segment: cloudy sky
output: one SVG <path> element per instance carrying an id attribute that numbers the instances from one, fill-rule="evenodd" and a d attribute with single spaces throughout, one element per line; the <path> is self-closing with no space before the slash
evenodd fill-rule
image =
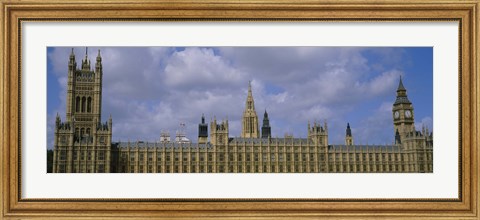
<path id="1" fill-rule="evenodd" d="M 413 103 L 417 130 L 424 124 L 432 128 L 433 102 L 432 68 L 433 48 L 421 47 L 263 47 L 87 47 L 92 65 L 100 48 L 103 61 L 103 88 L 102 121 L 106 121 L 111 114 L 113 119 L 113 141 L 159 141 L 160 131 L 169 131 L 173 139 L 180 123 L 186 123 L 187 137 L 196 142 L 198 124 L 203 113 L 208 121 L 216 115 L 217 120 L 228 118 L 231 137 L 240 135 L 242 114 L 245 107 L 248 85 L 251 80 L 255 105 L 261 126 L 264 110 L 269 113 L 273 137 L 283 137 L 286 132 L 298 137 L 306 137 L 308 121 L 322 121 L 326 118 L 329 128 L 329 144 L 343 144 L 347 122 L 351 125 L 355 144 L 379 144 L 392 143 L 394 136 L 391 108 L 394 101 L 400 75 L 403 79 L 409 98 Z M 67 69 L 71 47 L 48 47 L 47 52 L 47 147 L 53 149 L 53 127 L 57 112 L 65 119 L 66 105 Z M 81 61 L 85 56 L 85 47 L 74 47 L 77 65 L 81 65 Z"/>

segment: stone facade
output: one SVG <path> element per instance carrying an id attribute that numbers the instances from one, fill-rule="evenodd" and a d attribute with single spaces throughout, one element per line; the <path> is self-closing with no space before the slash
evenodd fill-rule
<path id="1" fill-rule="evenodd" d="M 308 134 L 306 138 L 297 138 L 287 135 L 283 138 L 272 138 L 267 111 L 265 111 L 260 137 L 258 119 L 255 109 L 253 95 L 249 84 L 247 99 L 242 121 L 242 131 L 239 137 L 230 137 L 228 120 L 219 121 L 215 118 L 207 125 L 203 114 L 199 124 L 198 142 L 172 141 L 164 134 L 159 142 L 120 142 L 112 143 L 112 118 L 104 123 L 100 122 L 102 76 L 101 56 L 99 51 L 94 71 L 90 67 L 90 62 L 86 54 L 80 70 L 76 69 L 75 55 L 71 52 L 68 74 L 67 117 L 64 123 L 57 114 L 55 133 L 54 162 L 53 172 L 64 173 L 101 173 L 105 172 L 120 173 L 325 173 L 332 172 L 361 173 L 401 173 L 412 172 L 416 173 L 433 172 L 433 134 L 426 128 L 416 132 L 414 125 L 413 105 L 409 100 L 401 79 L 397 91 L 397 97 L 392 109 L 395 140 L 391 145 L 354 145 L 352 132 L 348 123 L 345 138 L 345 145 L 328 144 L 328 127 L 326 121 L 309 123 L 306 127 Z M 210 137 L 207 133 L 210 126 Z"/>

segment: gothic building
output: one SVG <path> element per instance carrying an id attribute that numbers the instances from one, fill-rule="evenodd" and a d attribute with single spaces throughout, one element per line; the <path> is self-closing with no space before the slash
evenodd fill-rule
<path id="1" fill-rule="evenodd" d="M 307 138 L 295 138 L 289 134 L 282 138 L 272 138 L 268 114 L 265 109 L 260 135 L 258 119 L 250 83 L 242 119 L 242 130 L 239 137 L 230 137 L 228 120 L 217 120 L 215 116 L 208 125 L 203 114 L 198 127 L 198 136 L 197 143 L 193 143 L 182 133 L 177 133 L 176 141 L 171 141 L 169 134 L 161 131 L 160 142 L 112 142 L 112 121 L 111 116 L 105 123 L 101 123 L 102 73 L 102 59 L 99 51 L 96 59 L 95 68 L 91 68 L 87 53 L 82 61 L 81 69 L 77 69 L 75 57 L 72 49 L 68 66 L 68 83 L 66 120 L 62 123 L 60 116 L 56 116 L 53 172 L 62 173 L 233 173 L 318 173 L 335 172 L 358 173 L 401 173 L 412 172 L 416 173 L 433 172 L 433 134 L 427 128 L 417 131 L 414 126 L 414 108 L 407 96 L 407 92 L 400 78 L 396 99 L 392 109 L 395 142 L 390 145 L 354 145 L 353 133 L 348 122 L 345 137 L 345 144 L 332 144 L 328 142 L 328 127 L 326 121 L 307 123 Z"/>

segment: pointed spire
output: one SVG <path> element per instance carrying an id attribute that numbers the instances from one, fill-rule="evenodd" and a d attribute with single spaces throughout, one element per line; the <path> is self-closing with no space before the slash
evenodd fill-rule
<path id="1" fill-rule="evenodd" d="M 86 47 L 85 56 L 85 60 L 87 60 L 88 54 L 88 47 Z"/>
<path id="2" fill-rule="evenodd" d="M 353 145 L 353 138 L 351 130 L 350 125 L 351 124 L 347 123 L 346 135 L 345 140 L 345 144 L 350 146 Z"/>
<path id="3" fill-rule="evenodd" d="M 403 84 L 402 77 L 400 76 L 399 84 L 397 90 L 397 96 L 394 105 L 403 103 L 407 104 L 411 104 L 407 96 L 407 92 Z"/>
<path id="4" fill-rule="evenodd" d="M 246 110 L 255 110 L 254 103 L 254 101 L 252 93 L 251 85 L 251 81 L 249 81 L 248 92 L 246 103 Z"/>
<path id="5" fill-rule="evenodd" d="M 406 90 L 403 84 L 402 78 L 401 74 L 400 77 L 399 84 L 397 90 L 398 91 L 406 91 Z"/>
<path id="6" fill-rule="evenodd" d="M 263 127 L 270 127 L 269 122 L 268 114 L 266 110 L 265 111 L 263 120 L 262 131 L 263 133 Z"/>
<path id="7" fill-rule="evenodd" d="M 351 129 L 349 123 L 347 123 L 346 136 L 350 136 L 351 137 L 352 136 Z"/>
<path id="8" fill-rule="evenodd" d="M 249 80 L 248 92 L 248 96 L 247 99 L 251 97 L 252 97 L 252 96 L 251 81 Z"/>
<path id="9" fill-rule="evenodd" d="M 98 51 L 97 59 L 96 57 L 97 62 L 101 62 L 102 58 L 101 57 L 100 48 Z"/>

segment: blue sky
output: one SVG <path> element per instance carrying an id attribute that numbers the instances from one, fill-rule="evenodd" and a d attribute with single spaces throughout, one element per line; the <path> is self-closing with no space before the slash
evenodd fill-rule
<path id="1" fill-rule="evenodd" d="M 380 144 L 391 143 L 394 138 L 391 108 L 394 101 L 400 76 L 402 76 L 408 95 L 414 106 L 416 127 L 421 129 L 422 123 L 432 129 L 433 103 L 433 48 L 429 47 L 214 47 L 88 47 L 89 58 L 93 64 L 100 48 L 102 56 L 104 78 L 102 108 L 102 121 L 106 121 L 110 114 L 113 119 L 113 141 L 158 141 L 161 131 L 169 131 L 173 139 L 180 123 L 186 123 L 187 137 L 196 143 L 198 125 L 203 112 L 208 123 L 215 115 L 217 119 L 229 118 L 230 137 L 240 136 L 242 114 L 247 94 L 248 82 L 252 80 L 252 87 L 260 128 L 265 108 L 269 114 L 273 137 L 283 137 L 286 132 L 297 137 L 306 137 L 308 122 L 328 120 L 329 144 L 343 144 L 347 121 L 351 126 L 355 144 Z M 47 147 L 53 149 L 53 129 L 56 112 L 65 120 L 67 68 L 71 47 L 47 47 Z M 74 47 L 77 66 L 85 56 L 85 47 Z"/>

